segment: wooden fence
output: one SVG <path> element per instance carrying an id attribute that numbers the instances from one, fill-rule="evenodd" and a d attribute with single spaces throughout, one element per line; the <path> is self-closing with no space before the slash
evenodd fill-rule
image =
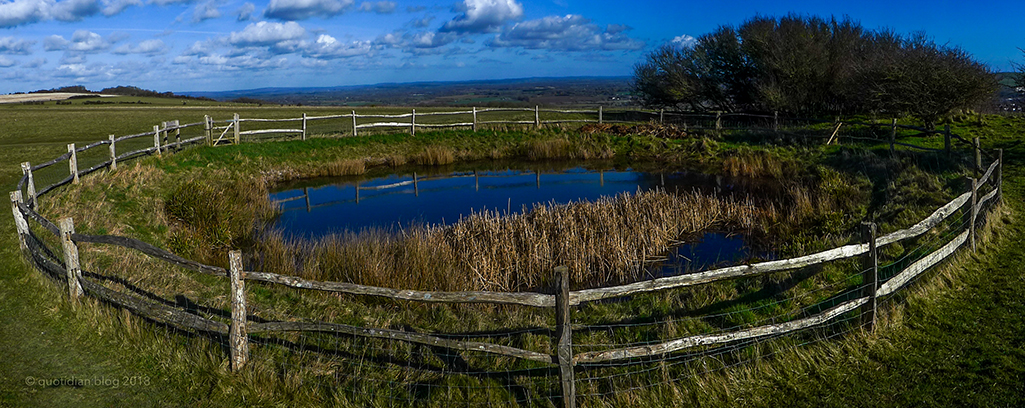
<path id="1" fill-rule="evenodd" d="M 558 278 L 558 290 L 553 294 L 525 292 L 449 292 L 406 290 L 338 282 L 317 281 L 267 272 L 245 271 L 239 251 L 229 252 L 229 269 L 197 263 L 142 241 L 122 236 L 76 234 L 72 218 L 62 218 L 56 224 L 35 211 L 39 197 L 65 184 L 77 182 L 80 177 L 104 168 L 116 169 L 119 163 L 148 154 L 159 155 L 204 142 L 215 146 L 230 129 L 235 143 L 242 134 L 274 133 L 270 131 L 240 131 L 240 123 L 257 121 L 235 117 L 225 126 L 218 127 L 209 117 L 202 123 L 181 125 L 174 121 L 154 127 L 154 131 L 100 141 L 81 148 L 69 145 L 67 154 L 40 165 L 23 164 L 24 175 L 10 197 L 19 242 L 27 258 L 40 269 L 65 282 L 72 300 L 83 295 L 96 297 L 148 319 L 170 326 L 229 336 L 231 369 L 240 370 L 248 360 L 250 334 L 276 332 L 326 332 L 434 346 L 465 352 L 494 354 L 549 364 L 559 372 L 564 406 L 576 406 L 574 373 L 577 365 L 662 357 L 691 348 L 784 334 L 823 325 L 858 309 L 867 328 L 874 327 L 876 300 L 891 295 L 929 268 L 941 262 L 966 243 L 975 248 L 977 219 L 987 203 L 1002 198 L 1002 151 L 996 150 L 996 157 L 978 178 L 969 179 L 971 188 L 913 226 L 878 236 L 874 224 L 866 224 L 864 241 L 794 258 L 731 266 L 682 275 L 668 276 L 617 286 L 571 291 L 567 268 L 561 266 L 553 271 Z M 861 296 L 835 304 L 816 314 L 787 321 L 716 333 L 666 339 L 654 343 L 573 353 L 571 308 L 585 303 L 761 275 L 827 263 L 864 255 L 869 266 L 863 278 L 865 288 Z M 341 293 L 427 303 L 487 303 L 553 309 L 556 319 L 554 334 L 555 354 L 480 341 L 457 340 L 444 333 L 423 333 L 322 322 L 276 321 L 248 321 L 245 281 L 257 281 L 298 289 Z M 110 289 L 82 273 L 80 258 L 85 255 L 77 247 L 82 243 L 125 247 L 188 270 L 229 279 L 230 324 L 203 317 L 196 313 L 139 296 Z M 968 227 L 938 249 L 914 261 L 887 280 L 879 279 L 878 251 L 885 246 L 921 237 L 961 211 L 971 215 Z M 37 190 L 33 172 L 66 161 L 71 175 Z M 77 169 L 79 152 L 109 144 L 109 158 L 84 170 Z M 153 146 L 118 155 L 115 147 L 118 143 L 152 136 Z M 53 251 L 38 237 L 39 229 L 30 227 L 30 220 L 61 242 L 61 250 Z M 371 117 L 371 115 L 348 115 L 301 118 L 304 130 L 307 120 Z M 408 117 L 414 134 L 418 115 L 414 112 L 408 115 L 377 116 L 392 119 Z M 202 126 L 204 134 L 183 139 L 181 131 Z M 478 122 L 476 114 L 492 110 L 473 110 L 474 121 L 447 126 L 475 126 L 491 122 Z M 355 129 L 396 125 L 395 123 L 355 125 Z M 981 169 L 981 150 L 974 144 L 976 165 Z M 597 121 L 605 120 L 599 109 Z M 451 116 L 464 112 L 445 112 Z M 284 129 L 298 133 L 302 129 Z M 221 129 L 221 138 L 213 136 Z"/>

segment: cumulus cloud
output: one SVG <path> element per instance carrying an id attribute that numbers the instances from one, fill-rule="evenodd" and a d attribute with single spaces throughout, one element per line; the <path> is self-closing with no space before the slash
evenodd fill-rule
<path id="1" fill-rule="evenodd" d="M 23 67 L 28 68 L 36 68 L 40 67 L 46 63 L 48 61 L 44 58 L 36 58 L 23 65 Z"/>
<path id="2" fill-rule="evenodd" d="M 8 68 L 13 66 L 17 64 L 17 62 L 4 56 L 0 56 L 0 68 Z"/>
<path id="3" fill-rule="evenodd" d="M 135 6 L 142 5 L 142 0 L 102 0 L 103 7 L 102 12 L 105 16 L 113 16 L 120 13 L 130 6 Z"/>
<path id="4" fill-rule="evenodd" d="M 163 6 L 174 4 L 190 4 L 198 2 L 200 0 L 149 0 L 149 3 L 158 5 Z"/>
<path id="5" fill-rule="evenodd" d="M 197 5 L 193 13 L 192 20 L 193 23 L 198 23 L 207 20 L 221 17 L 221 14 L 218 8 L 221 5 L 219 0 L 211 0 L 201 5 Z"/>
<path id="6" fill-rule="evenodd" d="M 253 19 L 253 14 L 255 11 L 255 4 L 247 2 L 242 5 L 237 11 L 237 21 L 247 21 Z"/>
<path id="7" fill-rule="evenodd" d="M 228 40 L 231 44 L 244 47 L 255 46 L 271 46 L 282 42 L 298 40 L 305 35 L 305 29 L 297 23 L 292 21 L 284 23 L 273 23 L 263 21 L 251 24 L 240 32 L 233 32 L 229 35 Z"/>
<path id="8" fill-rule="evenodd" d="M 92 54 L 107 51 L 119 37 L 114 37 L 111 39 L 105 39 L 98 34 L 85 30 L 78 30 L 73 33 L 70 41 L 58 35 L 53 35 L 49 36 L 44 39 L 44 50 L 49 51 L 65 51 L 70 55 Z"/>
<path id="9" fill-rule="evenodd" d="M 264 12 L 264 16 L 268 18 L 286 21 L 302 20 L 317 16 L 326 18 L 340 14 L 344 12 L 354 4 L 354 0 L 271 0 L 267 8 Z"/>
<path id="10" fill-rule="evenodd" d="M 497 32 L 507 22 L 520 19 L 523 14 L 523 5 L 513 0 L 465 0 L 458 8 L 461 13 L 452 20 L 448 22 L 441 28 L 441 32 L 474 33 Z"/>
<path id="11" fill-rule="evenodd" d="M 694 45 L 697 40 L 693 37 L 685 34 L 676 37 L 671 40 L 672 44 L 683 47 L 689 47 Z"/>
<path id="12" fill-rule="evenodd" d="M 359 8 L 359 11 L 364 12 L 372 12 L 380 14 L 388 14 L 393 13 L 396 9 L 396 3 L 392 1 L 379 1 L 375 2 L 362 2 Z"/>
<path id="13" fill-rule="evenodd" d="M 409 22 L 409 25 L 415 28 L 424 28 L 428 27 L 430 23 L 436 17 L 430 16 L 426 16 L 419 19 L 415 19 Z"/>
<path id="14" fill-rule="evenodd" d="M 163 41 L 158 39 L 153 39 L 151 40 L 146 40 L 141 42 L 135 46 L 128 44 L 123 45 L 114 50 L 113 53 L 122 55 L 131 54 L 140 54 L 152 56 L 158 55 L 166 52 L 167 47 Z"/>
<path id="15" fill-rule="evenodd" d="M 99 0 L 66 0 L 59 2 L 55 2 L 51 8 L 51 16 L 56 20 L 68 22 L 80 21 L 84 18 L 100 13 L 102 8 Z"/>
<path id="16" fill-rule="evenodd" d="M 563 51 L 599 51 L 622 50 L 638 50 L 644 47 L 644 42 L 627 37 L 624 33 L 630 29 L 624 26 L 611 26 L 604 31 L 584 17 L 577 15 L 567 15 L 562 17 L 552 16 L 518 23 L 508 28 L 487 43 L 493 47 L 518 47 L 528 49 L 539 49 Z"/>
<path id="17" fill-rule="evenodd" d="M 301 45 L 303 50 L 302 54 L 304 57 L 318 59 L 331 59 L 351 57 L 368 54 L 372 51 L 373 47 L 370 41 L 360 41 L 342 42 L 331 36 L 326 34 L 321 34 L 315 42 Z"/>
<path id="18" fill-rule="evenodd" d="M 423 33 L 414 34 L 409 44 L 416 48 L 437 48 L 451 43 L 456 40 L 456 36 L 450 33 L 423 32 Z"/>
<path id="19" fill-rule="evenodd" d="M 6 28 L 43 21 L 49 17 L 49 2 L 46 0 L 15 0 L 10 2 L 0 3 L 0 27 Z"/>
<path id="20" fill-rule="evenodd" d="M 0 53 L 5 54 L 27 55 L 31 54 L 31 48 L 35 43 L 37 41 L 19 39 L 12 37 L 0 37 Z"/>

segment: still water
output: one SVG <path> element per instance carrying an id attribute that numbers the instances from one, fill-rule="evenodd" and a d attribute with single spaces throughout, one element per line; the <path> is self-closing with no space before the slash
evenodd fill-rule
<path id="1" fill-rule="evenodd" d="M 278 203 L 281 213 L 274 226 L 286 235 L 315 239 L 327 235 L 371 228 L 398 230 L 413 224 L 450 224 L 474 212 L 497 211 L 503 214 L 521 212 L 538 204 L 561 204 L 659 188 L 669 191 L 690 191 L 696 189 L 707 193 L 730 194 L 747 188 L 740 183 L 698 173 L 683 171 L 657 173 L 622 170 L 597 170 L 576 167 L 566 169 L 542 170 L 494 169 L 425 174 L 412 173 L 392 174 L 377 178 L 351 177 L 325 179 L 303 185 L 283 186 L 271 194 L 271 200 Z M 748 259 L 751 252 L 742 236 L 709 233 L 687 244 L 678 246 L 665 257 L 676 269 L 695 270 Z"/>

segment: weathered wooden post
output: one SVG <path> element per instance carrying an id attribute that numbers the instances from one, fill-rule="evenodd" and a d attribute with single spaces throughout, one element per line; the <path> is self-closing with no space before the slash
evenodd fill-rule
<path id="1" fill-rule="evenodd" d="M 996 180 L 997 196 L 998 202 L 1003 202 L 1002 187 L 1002 178 L 1003 156 L 1003 149 L 997 149 L 998 161 L 996 172 Z"/>
<path id="2" fill-rule="evenodd" d="M 111 161 L 110 168 L 111 171 L 117 171 L 117 158 L 115 142 L 115 135 L 111 134 L 108 138 L 110 146 L 109 145 L 110 161 Z"/>
<path id="3" fill-rule="evenodd" d="M 973 140 L 974 153 L 975 163 L 975 173 L 976 177 L 980 177 L 982 169 L 982 163 L 980 139 L 979 137 L 975 137 Z"/>
<path id="4" fill-rule="evenodd" d="M 978 180 L 979 179 L 971 178 L 971 207 L 969 231 L 970 242 L 973 253 L 976 251 L 976 222 L 978 211 L 978 187 L 979 189 Z"/>
<path id="5" fill-rule="evenodd" d="M 876 296 L 878 288 L 878 253 L 876 245 L 877 225 L 872 222 L 863 222 L 863 239 L 869 244 L 869 249 L 866 268 L 863 273 L 863 296 L 868 296 L 868 301 L 862 308 L 861 316 L 862 318 L 862 325 L 870 332 L 874 330 L 876 320 L 877 300 Z"/>
<path id="6" fill-rule="evenodd" d="M 174 128 L 175 132 L 175 146 L 174 151 L 176 152 L 181 150 L 181 133 L 180 124 L 179 120 L 174 120 L 170 122 Z"/>
<path id="7" fill-rule="evenodd" d="M 660 109 L 659 116 L 659 121 L 660 125 L 664 123 L 664 109 Z"/>
<path id="8" fill-rule="evenodd" d="M 237 146 L 240 142 L 240 119 L 238 113 L 234 113 L 233 118 L 233 132 L 234 142 Z"/>
<path id="9" fill-rule="evenodd" d="M 950 126 L 945 124 L 944 137 L 944 146 L 945 152 L 948 158 L 950 157 L 951 153 L 951 139 Z"/>
<path id="10" fill-rule="evenodd" d="M 75 231 L 72 217 L 68 217 L 59 220 L 59 225 L 65 264 L 67 275 L 69 294 L 72 299 L 76 299 L 83 294 L 83 290 L 79 281 L 81 274 L 78 247 L 71 238 Z"/>
<path id="11" fill-rule="evenodd" d="M 356 113 L 353 109 L 351 116 L 352 114 L 352 119 L 353 137 L 357 136 L 357 118 Z"/>
<path id="12" fill-rule="evenodd" d="M 721 112 L 717 111 L 716 114 L 715 124 L 715 128 L 716 136 L 721 136 L 721 127 L 722 129 L 721 120 Z"/>
<path id="13" fill-rule="evenodd" d="M 477 112 L 476 107 L 472 107 L 472 130 L 473 132 L 477 132 Z"/>
<path id="14" fill-rule="evenodd" d="M 207 146 L 213 146 L 213 131 L 212 126 L 213 128 L 211 117 L 208 115 L 204 115 L 204 129 L 206 138 L 206 142 Z"/>
<path id="15" fill-rule="evenodd" d="M 773 128 L 774 132 L 778 132 L 779 130 L 779 124 L 778 115 L 778 111 L 774 111 L 773 119 L 774 117 Z"/>
<path id="16" fill-rule="evenodd" d="M 302 142 L 307 140 L 307 114 L 303 112 L 302 117 L 302 125 L 301 129 L 302 131 L 301 138 Z"/>
<path id="17" fill-rule="evenodd" d="M 891 155 L 895 154 L 895 143 L 897 128 L 897 118 L 892 118 L 891 126 L 890 143 L 890 151 Z"/>
<path id="18" fill-rule="evenodd" d="M 36 191 L 34 181 L 34 177 L 32 171 L 31 166 L 29 162 L 23 162 L 21 166 L 23 173 L 27 178 L 26 192 L 28 196 L 27 201 L 29 208 L 34 208 L 36 205 Z"/>
<path id="19" fill-rule="evenodd" d="M 557 358 L 559 366 L 559 374 L 562 392 L 563 407 L 570 408 L 576 408 L 574 369 L 572 346 L 572 333 L 570 309 L 569 270 L 567 266 L 560 266 L 555 268 L 559 286 L 556 294 Z"/>
<path id="20" fill-rule="evenodd" d="M 160 139 L 160 125 L 153 125 L 154 141 L 154 149 L 159 158 L 161 156 Z"/>
<path id="21" fill-rule="evenodd" d="M 412 109 L 411 117 L 411 121 L 410 132 L 411 136 L 415 136 L 415 120 L 416 114 L 415 109 Z"/>
<path id="22" fill-rule="evenodd" d="M 415 196 L 419 197 L 418 196 L 418 184 L 417 175 L 415 171 L 413 174 L 413 180 Z"/>
<path id="23" fill-rule="evenodd" d="M 603 107 L 601 106 L 599 106 L 598 115 L 598 122 L 599 124 L 603 124 Z"/>
<path id="24" fill-rule="evenodd" d="M 540 129 L 539 108 L 536 104 L 535 109 L 535 129 L 538 130 Z"/>
<path id="25" fill-rule="evenodd" d="M 13 215 L 15 221 L 16 231 L 18 238 L 21 251 L 28 250 L 26 237 L 29 232 L 27 222 L 18 205 L 23 201 L 21 190 L 16 190 L 11 192 L 10 191 L 10 196 Z"/>
<path id="26" fill-rule="evenodd" d="M 231 370 L 237 372 L 243 368 L 249 357 L 249 351 L 246 324 L 246 300 L 245 296 L 241 252 L 236 250 L 229 252 L 229 273 L 231 296 L 231 325 L 229 330 L 230 346 Z"/>
<path id="27" fill-rule="evenodd" d="M 74 143 L 67 145 L 68 151 L 70 155 L 69 160 L 69 172 L 75 184 L 79 183 L 79 177 L 77 157 L 77 153 L 76 148 Z"/>

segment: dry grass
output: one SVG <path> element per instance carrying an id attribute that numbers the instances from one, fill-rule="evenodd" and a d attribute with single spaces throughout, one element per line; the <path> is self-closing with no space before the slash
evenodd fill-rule
<path id="1" fill-rule="evenodd" d="M 763 212 L 749 203 L 694 193 L 674 195 L 660 190 L 565 205 L 537 205 L 531 211 L 506 216 L 492 211 L 475 213 L 450 226 L 420 226 L 398 234 L 375 230 L 331 236 L 319 242 L 286 241 L 279 235 L 265 237 L 259 247 L 264 270 L 318 279 L 411 289 L 438 290 L 486 290 L 509 291 L 546 289 L 551 286 L 550 271 L 557 265 L 568 265 L 578 286 L 590 287 L 638 279 L 645 261 L 663 254 L 679 239 L 715 227 L 742 230 L 756 229 Z"/>
<path id="2" fill-rule="evenodd" d="M 429 146 L 424 149 L 424 151 L 412 157 L 412 162 L 419 165 L 432 166 L 446 165 L 454 162 L 456 158 L 456 152 L 451 149 L 451 148 L 443 146 Z"/>

